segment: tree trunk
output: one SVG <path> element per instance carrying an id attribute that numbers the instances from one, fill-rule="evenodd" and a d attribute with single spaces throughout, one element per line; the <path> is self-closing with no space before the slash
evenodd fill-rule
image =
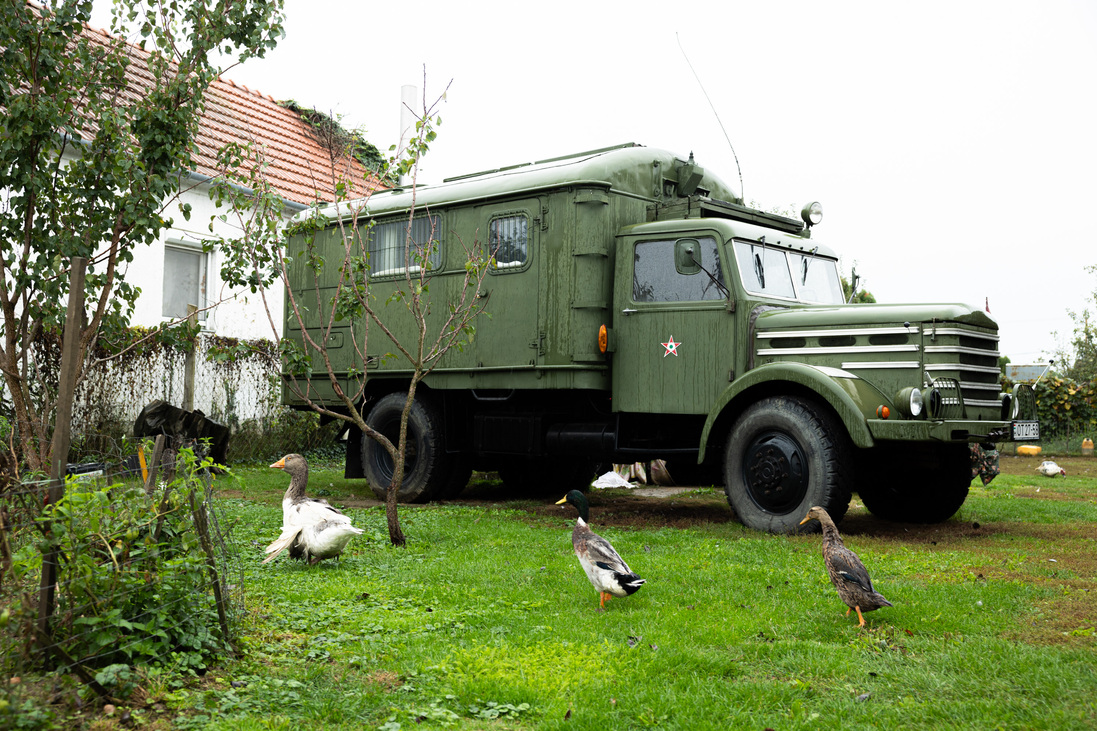
<path id="1" fill-rule="evenodd" d="M 400 526 L 397 507 L 399 487 L 401 483 L 399 476 L 403 471 L 401 463 L 396 471 L 392 482 L 389 486 L 386 493 L 386 515 L 390 541 L 393 546 L 403 548 L 406 544 L 406 539 Z"/>

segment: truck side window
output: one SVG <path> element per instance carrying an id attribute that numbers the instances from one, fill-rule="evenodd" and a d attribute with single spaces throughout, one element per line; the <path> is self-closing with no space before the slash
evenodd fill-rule
<path id="1" fill-rule="evenodd" d="M 503 270 L 519 268 L 525 265 L 528 259 L 528 218 L 524 215 L 512 215 L 491 219 L 489 227 L 489 249 L 495 259 L 497 269 Z"/>
<path id="2" fill-rule="evenodd" d="M 409 225 L 407 219 L 374 223 L 369 233 L 368 251 L 371 276 L 376 277 L 404 273 L 406 261 L 409 271 L 416 272 L 425 264 L 428 269 L 437 269 L 442 261 L 440 215 L 417 217 Z M 410 243 L 411 250 L 406 252 L 406 246 Z"/>
<path id="3" fill-rule="evenodd" d="M 699 262 L 703 269 L 691 274 L 680 274 L 675 261 L 675 240 L 641 242 L 636 245 L 634 260 L 633 300 L 639 302 L 661 302 L 720 300 L 725 297 L 715 280 L 723 284 L 723 277 L 717 244 L 713 237 L 697 238 L 700 248 Z"/>

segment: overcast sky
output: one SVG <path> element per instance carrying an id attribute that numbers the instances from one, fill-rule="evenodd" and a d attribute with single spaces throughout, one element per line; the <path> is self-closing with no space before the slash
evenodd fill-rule
<path id="1" fill-rule="evenodd" d="M 748 203 L 797 210 L 811 199 L 821 201 L 825 215 L 814 236 L 841 254 L 845 274 L 855 267 L 879 302 L 987 302 L 1001 329 L 1000 351 L 1016 364 L 1041 362 L 1069 338 L 1073 325 L 1066 311 L 1091 307 L 1097 276 L 1084 270 L 1097 262 L 1097 4 L 1093 0 L 865 2 L 770 0 L 684 3 L 680 2 L 361 2 L 355 0 L 286 0 L 286 37 L 269 57 L 230 69 L 224 76 L 274 97 L 334 112 L 384 151 L 399 135 L 401 86 L 414 85 L 432 101 L 450 84 L 440 111 L 444 123 L 423 168 L 423 181 L 627 142 L 695 154 L 697 162 L 739 190 L 738 156 Z M 694 78 L 679 41 L 704 87 Z"/>

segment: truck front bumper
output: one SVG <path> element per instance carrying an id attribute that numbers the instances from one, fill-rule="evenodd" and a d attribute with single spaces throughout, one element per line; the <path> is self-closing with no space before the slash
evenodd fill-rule
<path id="1" fill-rule="evenodd" d="M 980 421 L 958 420 L 899 420 L 867 419 L 867 426 L 874 440 L 905 441 L 974 442 L 1034 441 L 1039 439 L 1039 427 L 1036 421 Z"/>

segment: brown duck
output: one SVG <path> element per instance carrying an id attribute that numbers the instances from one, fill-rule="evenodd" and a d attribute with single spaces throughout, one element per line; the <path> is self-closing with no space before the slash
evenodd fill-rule
<path id="1" fill-rule="evenodd" d="M 820 521 L 823 535 L 822 549 L 827 572 L 840 597 L 850 609 L 857 613 L 861 628 L 866 624 L 862 613 L 893 605 L 873 588 L 871 579 L 865 567 L 856 554 L 844 546 L 836 525 L 824 508 L 816 506 L 811 508 L 801 522 L 801 526 L 813 519 Z"/>
<path id="2" fill-rule="evenodd" d="M 305 495 L 308 479 L 308 467 L 306 459 L 299 454 L 289 454 L 270 467 L 282 469 L 290 475 L 291 480 L 283 500 L 283 525 L 281 535 L 265 549 L 268 556 L 262 563 L 270 562 L 287 549 L 291 558 L 304 560 L 311 564 L 340 555 L 351 538 L 364 532 L 352 526 L 350 518 L 321 499 L 310 498 Z"/>

